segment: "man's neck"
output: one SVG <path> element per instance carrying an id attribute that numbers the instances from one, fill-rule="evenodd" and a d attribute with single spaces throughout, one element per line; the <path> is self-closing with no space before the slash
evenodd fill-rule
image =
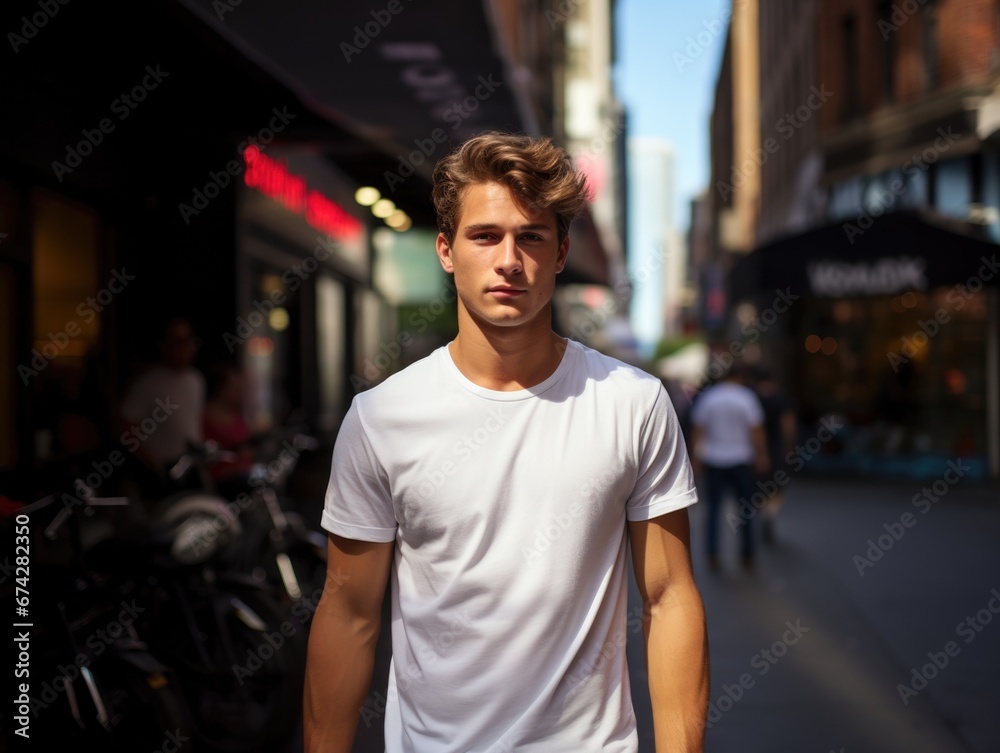
<path id="1" fill-rule="evenodd" d="M 539 317 L 539 322 L 513 327 L 489 327 L 467 320 L 464 327 L 460 316 L 459 333 L 449 345 L 449 351 L 453 361 L 461 373 L 474 383 L 484 388 L 499 391 L 511 391 L 529 388 L 542 382 L 556 371 L 565 352 L 567 341 L 552 331 L 550 317 Z"/>

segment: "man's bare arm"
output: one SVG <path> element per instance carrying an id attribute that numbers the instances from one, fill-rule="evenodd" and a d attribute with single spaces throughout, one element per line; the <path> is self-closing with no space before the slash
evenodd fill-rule
<path id="1" fill-rule="evenodd" d="M 376 543 L 351 540 L 329 534 L 327 576 L 323 594 L 313 618 L 309 638 L 304 691 L 304 753 L 350 753 L 364 699 L 372 680 L 375 649 L 379 634 L 382 604 L 393 556 L 394 542 Z"/>
<path id="2" fill-rule="evenodd" d="M 637 584 L 644 603 L 643 622 L 650 695 L 653 713 L 656 750 L 660 753 L 700 753 L 704 748 L 710 677 L 706 621 L 703 602 L 695 581 L 691 564 L 689 519 L 686 508 L 650 520 L 629 523 L 630 543 Z"/>

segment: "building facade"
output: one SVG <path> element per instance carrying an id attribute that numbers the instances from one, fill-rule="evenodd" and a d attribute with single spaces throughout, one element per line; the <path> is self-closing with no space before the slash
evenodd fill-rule
<path id="1" fill-rule="evenodd" d="M 755 250 L 730 270 L 730 321 L 758 339 L 765 361 L 779 366 L 797 402 L 804 433 L 829 416 L 844 426 L 811 463 L 811 467 L 881 476 L 930 478 L 940 476 L 949 461 L 962 460 L 969 479 L 1000 478 L 1000 385 L 996 251 L 1000 251 L 1000 174 L 997 109 L 1000 3 L 969 0 L 899 3 L 845 0 L 817 4 L 761 2 L 761 39 L 793 39 L 784 49 L 762 44 L 761 91 L 765 133 L 773 120 L 789 134 L 762 166 L 761 210 Z M 775 313 L 780 290 L 787 313 Z"/>
<path id="2" fill-rule="evenodd" d="M 117 404 L 130 381 L 156 357 L 158 331 L 170 316 L 187 316 L 201 338 L 199 368 L 227 359 L 244 367 L 252 383 L 247 407 L 258 429 L 303 418 L 330 441 L 353 395 L 405 364 L 404 344 L 425 352 L 447 328 L 455 302 L 443 277 L 427 280 L 421 301 L 391 288 L 393 253 L 421 248 L 432 270 L 435 227 L 429 177 L 432 164 L 460 139 L 486 128 L 548 134 L 562 125 L 557 80 L 526 73 L 551 62 L 550 3 L 463 5 L 393 5 L 383 13 L 349 5 L 257 7 L 163 0 L 138 11 L 115 2 L 92 8 L 63 5 L 44 27 L 16 35 L 13 62 L 0 87 L 17 108 L 0 126 L 0 291 L 8 314 L 0 328 L 4 380 L 0 387 L 0 472 L 13 498 L 26 498 L 40 469 L 106 449 L 116 438 Z M 608 280 L 603 247 L 595 244 L 572 259 L 569 274 L 579 281 Z M 20 29 L 38 8 L 23 2 L 9 9 L 7 28 Z M 112 39 L 109 35 L 119 17 L 142 19 L 144 31 Z"/>

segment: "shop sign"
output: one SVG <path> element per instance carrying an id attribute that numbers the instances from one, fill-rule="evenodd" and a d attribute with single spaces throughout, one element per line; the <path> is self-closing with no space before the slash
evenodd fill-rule
<path id="1" fill-rule="evenodd" d="M 284 164 L 263 154 L 257 146 L 250 146 L 243 152 L 247 167 L 244 176 L 244 182 L 247 186 L 280 203 L 292 212 L 302 216 L 311 227 L 337 240 L 356 240 L 362 235 L 364 228 L 363 223 L 321 192 L 310 187 L 304 177 L 292 174 Z"/>
<path id="2" fill-rule="evenodd" d="M 808 266 L 808 275 L 811 289 L 814 294 L 833 297 L 842 297 L 862 295 L 886 295 L 904 291 L 922 291 L 928 289 L 928 281 L 925 272 L 926 264 L 924 258 L 900 256 L 893 258 L 883 258 L 871 261 L 849 262 L 821 261 Z"/>

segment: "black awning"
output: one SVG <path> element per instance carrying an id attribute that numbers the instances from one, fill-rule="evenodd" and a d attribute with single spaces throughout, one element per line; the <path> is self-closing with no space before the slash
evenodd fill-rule
<path id="1" fill-rule="evenodd" d="M 984 285 L 1000 285 L 1000 245 L 988 239 L 981 227 L 933 216 L 927 212 L 900 211 L 864 220 L 833 223 L 801 234 L 785 237 L 758 248 L 735 262 L 728 275 L 730 301 L 750 299 L 778 289 L 815 297 L 847 298 L 886 295 L 958 284 L 978 288 L 977 279 Z"/>
<path id="2" fill-rule="evenodd" d="M 524 82 L 512 79 L 493 28 L 495 21 L 488 13 L 488 3 L 439 0 L 390 0 L 374 3 L 296 1 L 244 4 L 220 10 L 221 4 L 212 0 L 179 0 L 230 42 L 296 92 L 322 116 L 385 148 L 387 153 L 404 157 L 414 150 L 435 151 L 428 163 L 443 155 L 446 142 L 456 142 L 483 129 L 528 130 L 517 94 Z M 412 166 L 425 173 L 426 164 L 419 156 Z"/>

